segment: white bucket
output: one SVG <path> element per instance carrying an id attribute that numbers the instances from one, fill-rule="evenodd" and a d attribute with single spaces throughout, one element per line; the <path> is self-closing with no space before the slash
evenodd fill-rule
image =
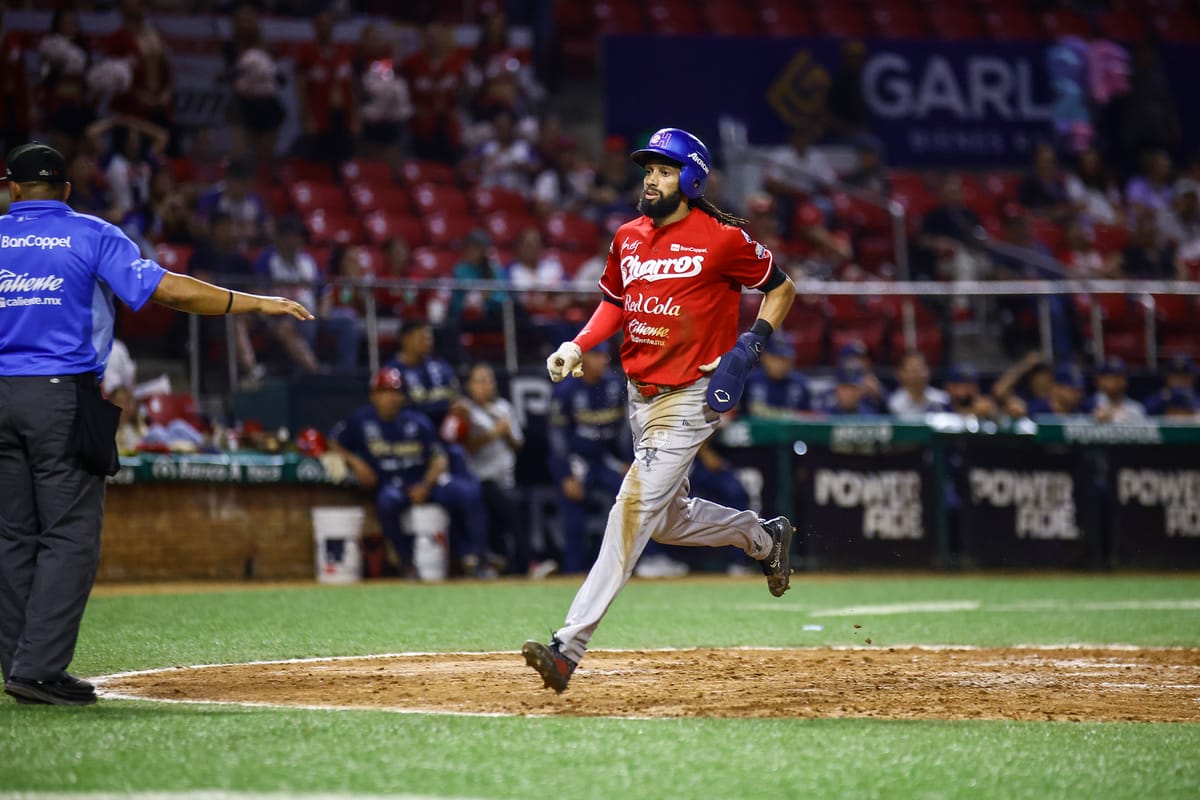
<path id="1" fill-rule="evenodd" d="M 417 577 L 423 581 L 440 581 L 446 579 L 448 570 L 448 537 L 449 517 L 447 513 L 440 505 L 426 503 L 413 506 L 406 510 L 402 520 L 405 530 L 414 537 L 413 558 Z"/>
<path id="2" fill-rule="evenodd" d="M 328 506 L 311 508 L 315 547 L 316 578 L 319 582 L 339 584 L 361 581 L 362 569 L 361 536 L 364 519 L 363 508 L 355 506 Z"/>

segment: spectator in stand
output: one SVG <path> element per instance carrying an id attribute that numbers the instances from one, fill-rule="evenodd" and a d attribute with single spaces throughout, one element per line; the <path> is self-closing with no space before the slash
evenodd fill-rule
<path id="1" fill-rule="evenodd" d="M 169 137 L 167 130 L 151 123 L 147 123 L 132 117 L 111 117 L 111 144 L 105 174 L 105 182 L 108 187 L 114 213 L 119 213 L 122 220 L 149 202 L 151 178 L 156 167 L 163 162 Z M 89 131 L 97 136 L 102 130 L 95 124 Z M 103 124 L 109 127 L 107 119 Z"/>
<path id="2" fill-rule="evenodd" d="M 1069 195 L 1066 178 L 1059 166 L 1056 152 L 1049 143 L 1039 143 L 1035 149 L 1033 158 L 1032 171 L 1023 178 L 1018 187 L 1018 200 L 1022 206 L 1039 216 L 1055 221 L 1061 221 L 1072 213 L 1072 204 Z"/>
<path id="3" fill-rule="evenodd" d="M 1160 233 L 1157 210 L 1147 206 L 1134 209 L 1133 216 L 1134 226 L 1129 243 L 1122 253 L 1121 276 L 1133 279 L 1172 279 L 1182 276 L 1183 271 L 1174 243 L 1165 241 Z"/>
<path id="4" fill-rule="evenodd" d="M 1172 422 L 1200 422 L 1200 415 L 1197 411 L 1198 407 L 1197 397 L 1194 391 L 1180 388 L 1173 390 L 1166 396 L 1163 417 Z"/>
<path id="5" fill-rule="evenodd" d="M 82 32 L 78 12 L 61 6 L 52 15 L 49 35 L 42 38 L 38 45 L 38 53 L 40 74 L 37 109 L 43 115 L 42 126 L 45 130 L 48 144 L 59 150 L 70 162 L 87 128 L 94 120 L 96 115 L 87 90 L 86 75 L 91 59 L 88 43 Z M 6 96 L 5 103 L 12 102 Z"/>
<path id="6" fill-rule="evenodd" d="M 201 127 L 190 133 L 186 140 L 184 156 L 171 162 L 177 180 L 180 184 L 198 192 L 215 185 L 222 179 L 227 165 L 225 155 L 217 146 L 213 128 Z"/>
<path id="7" fill-rule="evenodd" d="M 411 91 L 415 112 L 411 124 L 413 153 L 419 158 L 453 162 L 458 159 L 462 146 L 462 130 L 461 109 L 468 87 L 465 61 L 454 49 L 449 31 L 441 23 L 431 22 L 425 27 L 423 49 L 405 59 L 401 71 Z"/>
<path id="8" fill-rule="evenodd" d="M 242 291 L 254 291 L 260 283 L 258 273 L 242 253 L 236 235 L 235 221 L 227 212 L 219 211 L 213 215 L 206 236 L 198 244 L 190 259 L 187 273 L 201 280 L 232 286 Z M 246 315 L 237 315 L 231 320 L 234 333 L 236 358 L 247 385 L 253 386 L 266 375 L 266 370 L 258 361 L 250 336 L 250 321 Z M 225 319 L 213 317 L 201 319 L 201 329 L 207 334 L 206 338 L 224 338 Z"/>
<path id="9" fill-rule="evenodd" d="M 401 574 L 408 574 L 412 561 L 412 537 L 401 530 L 402 513 L 412 506 L 430 502 L 444 507 L 458 524 L 452 526 L 451 548 L 461 553 L 464 572 L 479 578 L 494 578 L 496 573 L 485 560 L 487 541 L 487 517 L 480 513 L 484 501 L 478 481 L 449 474 L 449 459 L 436 434 L 436 427 L 406 399 L 406 384 L 399 370 L 393 367 L 384 367 L 377 371 L 370 382 L 369 404 L 335 426 L 330 437 L 331 448 L 346 460 L 361 487 L 374 493 L 380 525 L 385 536 L 395 549 L 401 561 Z"/>
<path id="10" fill-rule="evenodd" d="M 1149 208 L 1156 212 L 1162 211 L 1170 206 L 1173 194 L 1171 181 L 1172 167 L 1170 156 L 1165 150 L 1152 150 L 1143 155 L 1141 161 L 1141 172 L 1130 179 L 1127 185 L 1125 194 L 1131 217 L 1136 217 L 1140 207 Z"/>
<path id="11" fill-rule="evenodd" d="M 1171 88 L 1155 41 L 1144 40 L 1134 48 L 1129 92 L 1123 98 L 1123 117 L 1119 152 L 1133 155 L 1156 149 L 1166 152 L 1174 150 L 1180 142 L 1181 128 Z"/>
<path id="12" fill-rule="evenodd" d="M 1069 415 L 1086 414 L 1090 412 L 1090 404 L 1084 396 L 1085 384 L 1082 372 L 1073 363 L 1063 363 L 1053 370 L 1053 383 L 1046 398 L 1042 398 L 1030 400 L 1027 405 L 1027 413 L 1029 417 L 1035 418 L 1046 415 Z"/>
<path id="13" fill-rule="evenodd" d="M 321 315 L 318 305 L 318 288 L 321 277 L 316 260 L 304 249 L 306 232 L 299 220 L 292 217 L 282 217 L 277 228 L 275 246 L 264 251 L 255 266 L 255 272 L 267 280 L 274 293 L 300 303 L 312 310 L 319 319 Z M 299 326 L 287 324 L 273 319 L 269 324 L 271 333 L 294 363 L 307 372 L 316 372 L 319 365 L 313 350 L 317 332 L 316 325 Z"/>
<path id="14" fill-rule="evenodd" d="M 1114 225 L 1123 224 L 1125 219 L 1123 203 L 1118 185 L 1110 170 L 1104 163 L 1098 149 L 1089 148 L 1079 153 L 1074 171 L 1067 174 L 1065 183 L 1067 196 L 1077 212 L 1086 224 L 1099 223 Z"/>
<path id="15" fill-rule="evenodd" d="M 594 253 L 578 267 L 573 280 L 574 284 L 582 290 L 594 290 L 603 273 L 614 238 L 615 229 L 602 227 L 597 228 Z M 762 240 L 756 238 L 756 242 Z"/>
<path id="16" fill-rule="evenodd" d="M 407 81 L 399 71 L 390 55 L 391 44 L 379 37 L 377 26 L 369 25 L 364 28 L 361 54 L 377 53 L 380 57 L 367 60 L 369 56 L 363 55 L 361 65 L 355 72 L 360 98 L 361 134 L 359 138 L 359 152 L 363 157 L 384 160 L 395 168 L 408 137 L 407 124 L 414 114 L 414 108 Z"/>
<path id="17" fill-rule="evenodd" d="M 23 35 L 6 27 L 4 17 L 4 8 L 0 6 L 0 57 L 2 64 L 0 71 L 0 95 L 6 99 L 0 106 L 0 145 L 5 153 L 30 140 L 31 118 L 33 103 L 30 92 L 30 82 L 26 64 L 30 49 Z"/>
<path id="18" fill-rule="evenodd" d="M 518 235 L 515 246 L 514 259 L 506 268 L 508 279 L 529 319 L 540 332 L 545 344 L 570 339 L 570 332 L 577 326 L 563 319 L 563 313 L 570 303 L 570 296 L 560 292 L 543 292 L 537 290 L 561 288 L 567 286 L 563 266 L 557 255 L 545 249 L 541 234 L 536 228 L 529 227 L 522 230 Z"/>
<path id="19" fill-rule="evenodd" d="M 1019 418 L 1027 415 L 1028 403 L 1048 403 L 1054 380 L 1054 371 L 1043 359 L 1040 351 L 1030 351 L 1020 360 L 1007 369 L 997 378 L 992 387 L 992 396 L 1005 414 L 1013 418 Z"/>
<path id="20" fill-rule="evenodd" d="M 923 354 L 915 350 L 908 350 L 901 357 L 896 371 L 899 387 L 888 397 L 888 411 L 892 416 L 910 420 L 921 420 L 928 413 L 948 410 L 949 397 L 945 391 L 933 387 L 929 384 L 930 370 Z"/>
<path id="21" fill-rule="evenodd" d="M 449 321 L 470 329 L 500 330 L 502 324 L 503 304 L 509 297 L 509 293 L 501 290 L 454 291 L 451 297 L 447 317 Z M 500 282 L 508 282 L 508 276 L 504 267 L 496 260 L 491 251 L 492 239 L 485 231 L 476 229 L 465 238 L 461 261 L 454 266 L 453 277 L 457 280 L 482 280 Z"/>
<path id="22" fill-rule="evenodd" d="M 547 157 L 543 156 L 542 167 L 532 183 L 531 198 L 535 212 L 539 217 L 544 218 L 555 212 L 568 212 L 577 213 L 583 211 L 588 201 L 589 191 L 595 180 L 595 171 L 582 156 L 573 138 L 561 137 L 557 152 Z"/>
<path id="23" fill-rule="evenodd" d="M 485 119 L 499 109 L 506 109 L 520 119 L 532 115 L 545 92 L 537 81 L 533 66 L 523 52 L 509 45 L 509 29 L 506 15 L 500 11 L 492 11 L 485 16 L 479 41 L 473 51 L 469 65 L 470 83 L 474 90 L 471 102 L 472 113 L 475 119 Z"/>
<path id="24" fill-rule="evenodd" d="M 862 416 L 879 414 L 878 408 L 867 398 L 865 380 L 866 374 L 859 366 L 841 366 L 836 370 L 834 388 L 818 399 L 814 410 L 833 416 Z"/>
<path id="25" fill-rule="evenodd" d="M 613 229 L 635 217 L 637 204 L 643 188 L 643 173 L 628 157 L 629 143 L 623 136 L 611 135 L 604 140 L 603 151 L 593 185 L 589 193 L 590 217 L 603 227 Z"/>
<path id="26" fill-rule="evenodd" d="M 176 185 L 173 171 L 170 166 L 159 165 L 150 176 L 149 197 L 126 217 L 123 224 L 124 231 L 147 252 L 152 245 L 165 244 L 193 245 L 198 237 L 201 227 L 198 223 L 187 194 Z"/>
<path id="27" fill-rule="evenodd" d="M 891 193 L 891 186 L 886 167 L 883 160 L 882 145 L 877 144 L 873 146 L 863 144 L 856 147 L 857 159 L 856 164 L 852 171 L 842 177 L 842 182 L 876 194 L 886 196 Z"/>
<path id="28" fill-rule="evenodd" d="M 477 156 L 480 186 L 501 188 L 520 193 L 527 197 L 531 194 L 532 180 L 542 167 L 530 142 L 517 135 L 515 118 L 510 111 L 500 110 L 493 115 L 491 136 L 480 146 Z"/>
<path id="29" fill-rule="evenodd" d="M 92 215 L 114 224 L 119 224 L 123 216 L 121 210 L 116 208 L 109 192 L 96 156 L 88 148 L 79 148 L 74 157 L 69 160 L 68 176 L 72 186 L 71 194 L 67 201 L 71 208 L 78 212 Z"/>
<path id="30" fill-rule="evenodd" d="M 328 277 L 333 282 L 323 294 L 316 308 L 316 313 L 319 330 L 329 336 L 334 345 L 334 364 L 339 370 L 348 371 L 358 366 L 359 343 L 364 337 L 365 328 L 366 294 L 372 290 L 358 286 L 369 275 L 367 258 L 361 246 L 340 244 L 334 247 L 330 257 Z M 310 335 L 309 345 L 315 352 L 317 339 Z"/>
<path id="31" fill-rule="evenodd" d="M 792 205 L 787 199 L 798 193 L 815 199 L 828 191 L 837 180 L 837 174 L 829 160 L 822 151 L 813 147 L 813 135 L 809 130 L 797 128 L 791 134 L 789 144 L 772 149 L 764 168 L 764 189 L 775 197 L 777 202 L 786 215 L 790 212 Z"/>
<path id="32" fill-rule="evenodd" d="M 865 345 L 862 341 L 853 341 L 845 344 L 841 347 L 837 355 L 837 365 L 839 369 L 843 367 L 860 371 L 864 400 L 874 413 L 882 413 L 886 406 L 886 399 L 883 385 L 874 372 L 869 352 Z"/>
<path id="33" fill-rule="evenodd" d="M 200 219 L 210 223 L 216 214 L 226 214 L 233 220 L 235 236 L 239 246 L 244 248 L 264 245 L 271 240 L 271 219 L 263 199 L 253 190 L 254 170 L 249 161 L 236 159 L 230 163 L 223 181 L 200 196 L 196 206 Z"/>
<path id="34" fill-rule="evenodd" d="M 1167 358 L 1163 370 L 1163 386 L 1159 391 L 1144 400 L 1144 407 L 1147 414 L 1157 416 L 1165 413 L 1170 396 L 1175 392 L 1182 390 L 1192 394 L 1196 388 L 1196 370 L 1194 362 L 1188 354 L 1178 353 Z"/>
<path id="35" fill-rule="evenodd" d="M 810 400 L 807 382 L 801 372 L 795 368 L 795 351 L 785 335 L 770 338 L 764 347 L 760 363 L 747 377 L 741 406 L 746 415 L 758 418 L 792 418 L 810 409 Z M 732 507 L 746 507 L 742 505 Z"/>
<path id="36" fill-rule="evenodd" d="M 1159 215 L 1162 236 L 1175 247 L 1177 257 L 1180 262 L 1189 263 L 1200 261 L 1200 183 L 1189 177 L 1176 182 L 1171 207 Z"/>
<path id="37" fill-rule="evenodd" d="M 231 149 L 235 155 L 251 156 L 256 164 L 265 167 L 273 164 L 279 130 L 287 114 L 281 100 L 282 76 L 275 55 L 263 37 L 258 10 L 254 4 L 243 2 L 235 7 L 232 14 L 232 34 L 229 40 L 221 43 L 227 78 L 232 84 L 233 98 L 229 106 L 229 121 L 232 126 Z"/>
<path id="38" fill-rule="evenodd" d="M 380 286 L 375 291 L 377 310 L 380 315 L 405 320 L 430 320 L 430 305 L 438 295 L 434 290 Z M 382 272 L 378 277 L 387 280 L 407 279 L 414 280 L 423 277 L 416 272 L 409 244 L 402 237 L 392 237 L 384 244 Z"/>
<path id="39" fill-rule="evenodd" d="M 1051 341 L 1053 352 L 1061 357 L 1068 357 L 1074 352 L 1076 327 L 1074 319 L 1074 308 L 1063 295 L 999 297 L 996 302 L 1000 312 L 1003 342 L 1010 352 L 1023 350 L 1041 337 L 1039 305 L 1044 302 L 1049 308 Z M 994 257 L 995 273 L 1000 278 L 1054 280 L 1062 277 L 1065 271 L 1052 256 L 1047 246 L 1036 237 L 1026 212 L 1018 206 L 1011 205 L 1005 209 L 1003 225 L 1003 250 Z"/>
<path id="40" fill-rule="evenodd" d="M 1064 223 L 1062 249 L 1058 256 L 1059 260 L 1066 266 L 1069 277 L 1086 279 L 1113 278 L 1118 277 L 1120 270 L 1121 256 L 1119 252 L 1101 253 L 1096 246 L 1088 228 L 1080 217 L 1072 217 Z"/>
<path id="41" fill-rule="evenodd" d="M 480 482 L 492 534 L 491 551 L 504 555 L 513 572 L 524 573 L 530 565 L 529 544 L 522 512 L 522 495 L 516 483 L 516 468 L 517 454 L 524 445 L 524 435 L 516 410 L 510 402 L 499 395 L 495 373 L 491 365 L 482 362 L 472 365 L 468 371 L 465 385 L 466 395 L 461 405 L 468 422 L 462 441 L 469 469 Z"/>
<path id="42" fill-rule="evenodd" d="M 460 397 L 460 388 L 457 376 L 450 365 L 433 354 L 434 344 L 433 329 L 427 321 L 415 320 L 404 320 L 400 328 L 398 353 L 386 365 L 398 369 L 402 375 L 411 406 L 430 418 L 436 429 L 440 427 L 452 403 Z"/>
<path id="43" fill-rule="evenodd" d="M 334 43 L 334 17 L 331 9 L 325 8 L 312 17 L 313 33 L 312 41 L 300 43 L 295 49 L 294 58 L 295 93 L 305 142 L 305 150 L 310 160 L 330 162 L 335 167 L 352 154 L 359 126 L 354 99 L 354 73 L 350 48 Z"/>
<path id="44" fill-rule="evenodd" d="M 948 411 L 960 416 L 978 419 L 996 420 L 1000 413 L 994 401 L 988 396 L 981 392 L 978 370 L 971 364 L 959 363 L 954 365 L 948 370 L 944 385 L 948 400 Z"/>
<path id="45" fill-rule="evenodd" d="M 977 248 L 986 235 L 980 219 L 963 201 L 961 176 L 951 172 L 943 181 L 940 192 L 940 204 L 930 209 L 922 219 L 915 252 L 914 277 L 932 279 L 977 280 L 986 276 L 990 270 L 988 261 Z"/>
<path id="46" fill-rule="evenodd" d="M 113 99 L 110 108 L 113 112 L 126 115 L 165 130 L 168 139 L 167 146 L 171 145 L 174 116 L 172 103 L 173 71 L 163 40 L 158 31 L 146 21 L 142 0 L 122 0 L 119 4 L 121 27 L 106 39 L 103 49 L 110 58 L 124 59 L 132 63 L 132 78 L 130 88 Z"/>
<path id="47" fill-rule="evenodd" d="M 1126 365 L 1119 357 L 1109 357 L 1096 369 L 1096 392 L 1092 400 L 1093 417 L 1100 422 L 1111 422 L 1120 423 L 1140 420 L 1145 418 L 1147 412 L 1142 404 L 1128 397 L 1126 393 L 1128 386 Z"/>
<path id="48" fill-rule="evenodd" d="M 842 43 L 839 64 L 832 77 L 826 97 L 827 127 L 829 137 L 833 142 L 852 145 L 857 149 L 878 150 L 879 142 L 869 131 L 870 111 L 863 92 L 863 71 L 867 54 L 865 45 L 856 39 Z"/>

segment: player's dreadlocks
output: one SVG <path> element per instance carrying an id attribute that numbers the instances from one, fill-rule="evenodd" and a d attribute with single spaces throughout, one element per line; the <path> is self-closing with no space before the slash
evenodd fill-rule
<path id="1" fill-rule="evenodd" d="M 690 202 L 695 207 L 714 218 L 723 224 L 735 227 L 741 227 L 748 224 L 749 220 L 718 209 L 712 202 L 705 197 L 702 196 Z"/>

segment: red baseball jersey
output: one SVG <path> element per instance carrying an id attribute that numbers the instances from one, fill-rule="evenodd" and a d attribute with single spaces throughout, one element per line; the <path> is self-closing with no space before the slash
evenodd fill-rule
<path id="1" fill-rule="evenodd" d="M 646 215 L 620 226 L 614 237 L 604 273 L 598 284 L 604 293 L 624 306 L 624 340 L 621 350 L 622 365 L 629 378 L 647 383 L 671 386 L 690 383 L 703 376 L 698 367 L 714 360 L 732 347 L 737 337 L 741 287 L 760 288 L 773 272 L 773 255 L 740 228 L 724 225 L 705 212 L 694 209 L 682 220 L 657 229 Z"/>

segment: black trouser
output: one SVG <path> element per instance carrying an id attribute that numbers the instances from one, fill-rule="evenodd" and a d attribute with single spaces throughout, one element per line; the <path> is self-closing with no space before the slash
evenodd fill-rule
<path id="1" fill-rule="evenodd" d="M 76 376 L 60 377 L 0 377 L 0 666 L 6 679 L 11 676 L 37 680 L 54 680 L 61 677 L 73 658 L 79 627 L 99 564 L 105 478 L 88 473 L 69 452 L 77 401 Z"/>

